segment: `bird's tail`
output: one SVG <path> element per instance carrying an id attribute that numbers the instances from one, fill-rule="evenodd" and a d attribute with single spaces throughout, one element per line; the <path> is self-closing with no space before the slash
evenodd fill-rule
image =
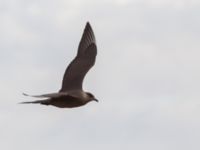
<path id="1" fill-rule="evenodd" d="M 18 104 L 38 104 L 49 105 L 50 103 L 50 99 L 46 99 L 44 100 L 40 100 L 27 102 L 22 102 Z"/>

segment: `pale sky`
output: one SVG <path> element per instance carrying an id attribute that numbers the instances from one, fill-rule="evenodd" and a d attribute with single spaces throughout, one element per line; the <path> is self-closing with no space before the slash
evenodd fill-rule
<path id="1" fill-rule="evenodd" d="M 58 0 L 54 1 L 44 0 L 29 1 L 25 0 L 0 0 L 0 7 L 0 63 L 1 70 L 0 87 L 1 96 L 0 103 L 0 148 L 6 150 L 123 150 L 199 150 L 200 128 L 200 50 L 200 0 L 104 0 L 100 1 L 88 0 Z M 87 21 L 89 21 L 94 31 L 97 41 L 98 53 L 95 66 L 88 73 L 84 83 L 84 89 L 91 92 L 99 99 L 99 103 L 92 102 L 82 107 L 73 109 L 60 109 L 51 106 L 33 105 L 19 105 L 18 102 L 35 100 L 23 96 L 22 92 L 33 94 L 40 94 L 59 91 L 61 85 L 62 77 L 67 66 L 76 55 L 78 44 Z"/>

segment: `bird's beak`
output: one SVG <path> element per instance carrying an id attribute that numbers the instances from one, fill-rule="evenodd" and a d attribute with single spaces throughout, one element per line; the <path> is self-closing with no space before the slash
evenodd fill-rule
<path id="1" fill-rule="evenodd" d="M 96 98 L 92 99 L 97 102 L 99 102 Z"/>

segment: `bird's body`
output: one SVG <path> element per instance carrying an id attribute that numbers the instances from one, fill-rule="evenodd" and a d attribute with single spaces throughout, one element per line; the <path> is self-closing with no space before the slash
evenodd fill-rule
<path id="1" fill-rule="evenodd" d="M 45 95 L 28 95 L 24 93 L 25 96 L 28 96 L 42 98 L 46 98 L 48 99 L 34 101 L 28 102 L 23 102 L 23 104 L 34 103 L 36 104 L 37 103 L 45 105 L 51 105 L 62 108 L 69 108 L 78 107 L 82 106 L 86 104 L 92 100 L 98 101 L 96 99 L 92 99 L 95 97 L 91 96 L 90 95 L 92 94 L 79 90 L 74 90 L 72 91 L 56 93 L 53 93 Z"/>
<path id="2" fill-rule="evenodd" d="M 61 90 L 57 93 L 53 93 L 41 95 L 34 95 L 31 97 L 44 98 L 46 99 L 28 102 L 23 102 L 24 104 L 31 103 L 37 103 L 45 105 L 51 105 L 62 108 L 70 108 L 82 106 L 93 100 L 98 101 L 91 93 L 83 91 L 82 86 L 83 81 L 86 74 L 94 64 L 95 62 L 97 51 L 96 42 L 94 34 L 92 29 L 89 23 L 87 23 L 82 36 L 81 40 L 79 44 L 77 56 L 74 59 L 69 65 L 66 70 L 63 79 Z M 32 95 L 24 94 L 26 96 L 30 96 Z"/>

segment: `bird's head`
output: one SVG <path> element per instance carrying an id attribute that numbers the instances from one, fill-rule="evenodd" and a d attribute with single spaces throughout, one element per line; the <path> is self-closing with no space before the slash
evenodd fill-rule
<path id="1" fill-rule="evenodd" d="M 92 94 L 88 92 L 86 92 L 87 95 L 90 100 L 90 101 L 94 101 L 98 102 L 98 101 L 93 94 Z"/>

